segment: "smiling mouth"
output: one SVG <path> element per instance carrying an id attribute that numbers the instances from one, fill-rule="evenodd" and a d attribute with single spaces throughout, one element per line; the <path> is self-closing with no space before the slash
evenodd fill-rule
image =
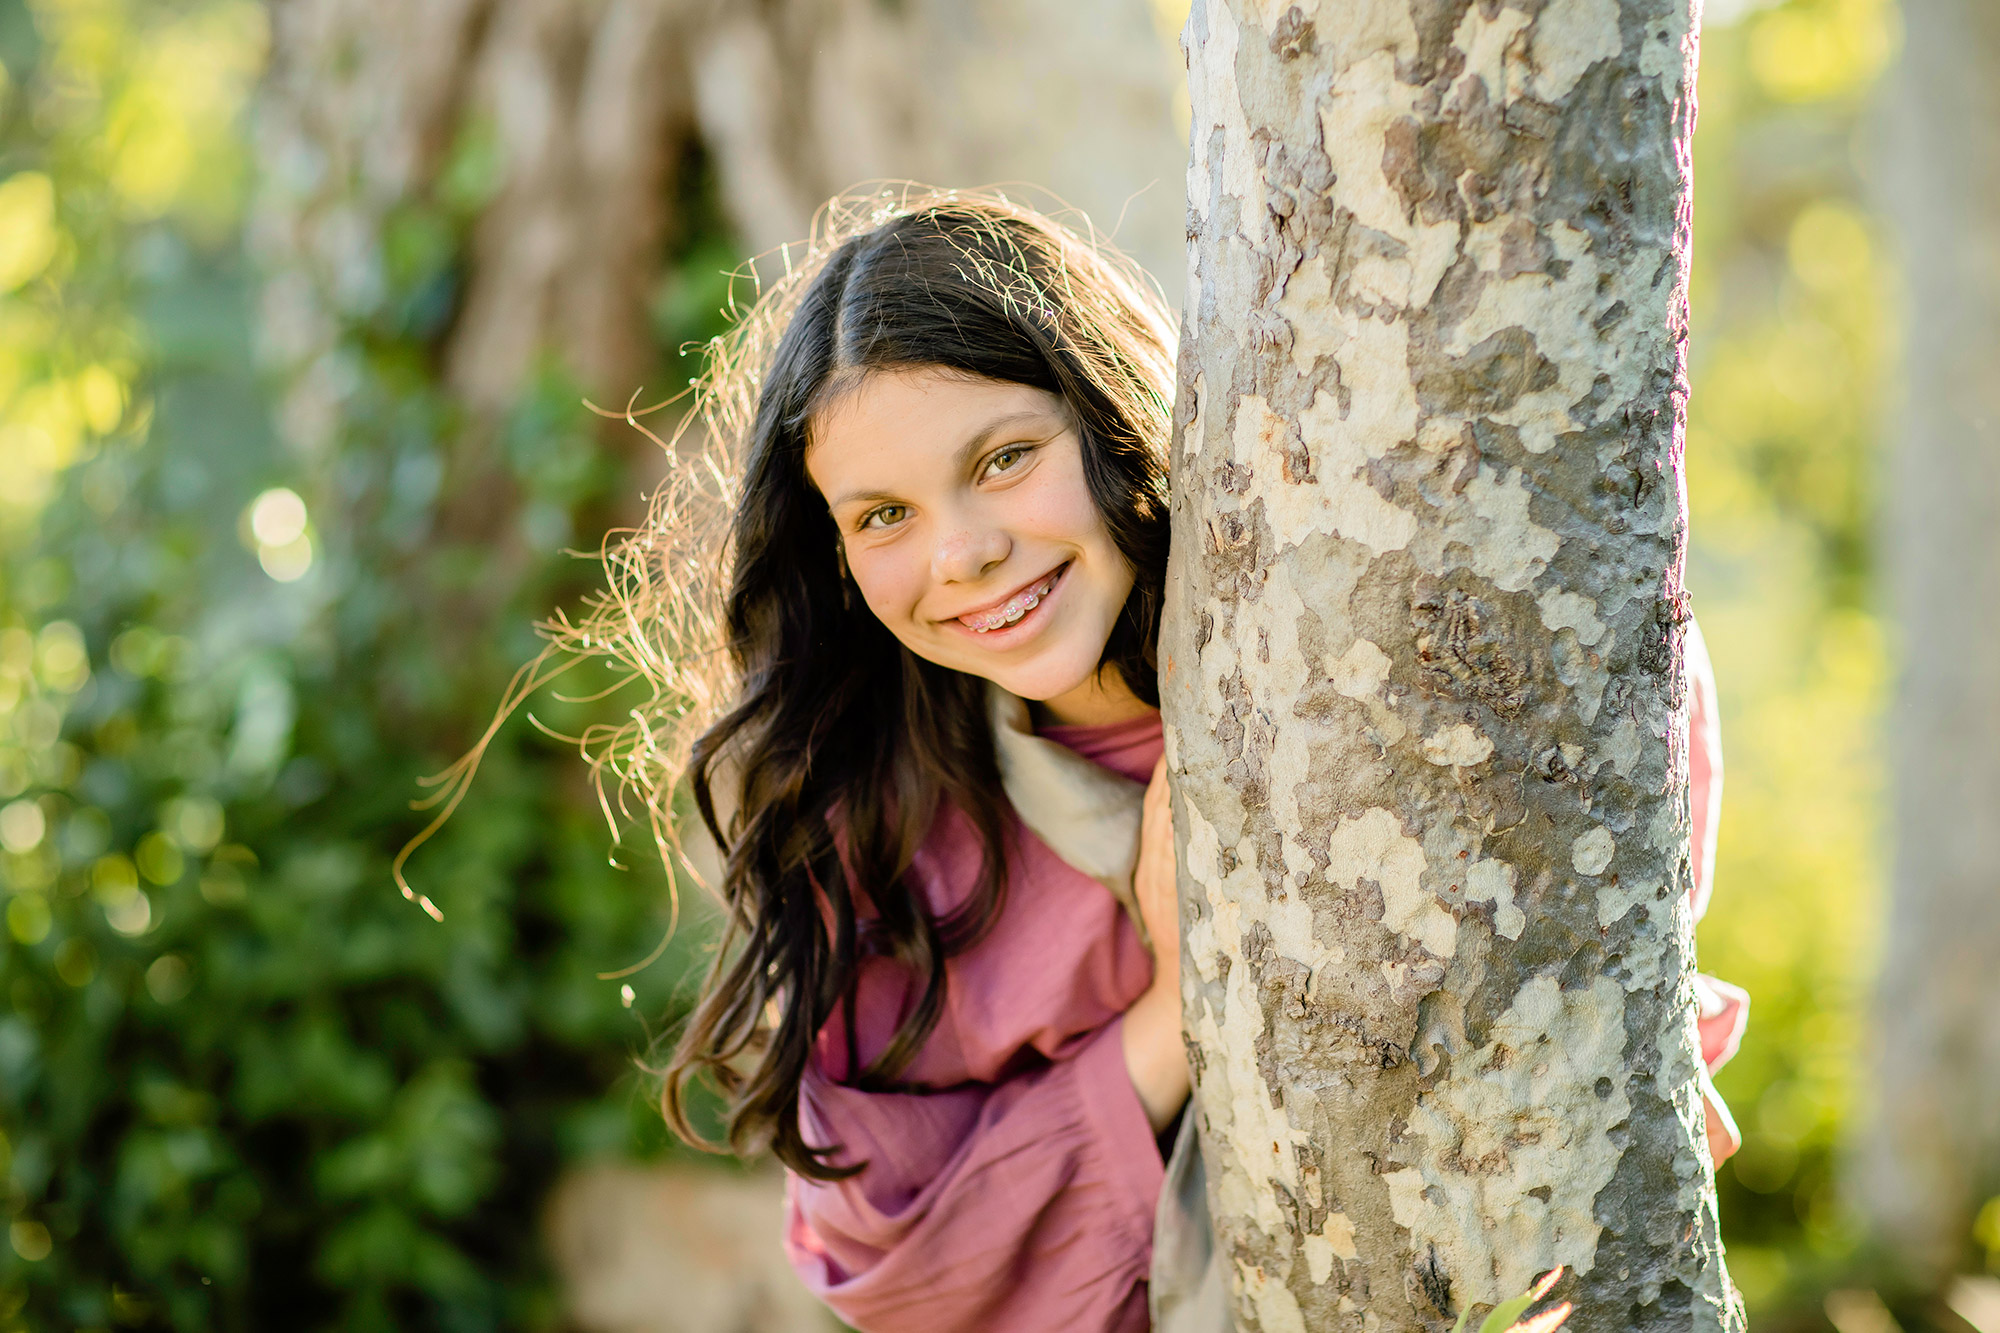
<path id="1" fill-rule="evenodd" d="M 1016 593 L 998 606 L 980 612 L 959 616 L 958 620 L 976 633 L 984 634 L 1013 625 L 1038 606 L 1068 568 L 1068 562 L 1065 563 Z"/>

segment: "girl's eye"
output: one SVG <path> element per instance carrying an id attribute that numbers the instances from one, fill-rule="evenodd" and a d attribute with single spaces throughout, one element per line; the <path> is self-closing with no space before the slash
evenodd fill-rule
<path id="1" fill-rule="evenodd" d="M 907 515 L 907 507 L 899 504 L 887 504 L 879 506 L 864 516 L 861 527 L 866 528 L 885 528 L 901 522 Z"/>
<path id="2" fill-rule="evenodd" d="M 989 476 L 1016 468 L 1032 451 L 1029 446 L 1009 446 L 991 456 L 988 461 L 986 471 Z"/>

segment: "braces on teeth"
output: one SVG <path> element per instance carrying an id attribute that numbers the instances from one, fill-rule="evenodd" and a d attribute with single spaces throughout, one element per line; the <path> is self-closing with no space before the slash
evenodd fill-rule
<path id="1" fill-rule="evenodd" d="M 1054 579 L 1053 575 L 1037 584 L 1015 601 L 987 615 L 978 623 L 966 618 L 966 623 L 977 633 L 984 634 L 1016 623 L 1026 614 L 1037 607 L 1040 601 L 1051 589 Z"/>

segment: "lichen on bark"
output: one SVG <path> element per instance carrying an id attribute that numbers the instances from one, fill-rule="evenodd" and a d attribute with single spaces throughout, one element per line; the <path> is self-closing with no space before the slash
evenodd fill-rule
<path id="1" fill-rule="evenodd" d="M 1187 1016 L 1217 1231 L 1243 1329 L 1439 1329 L 1466 1307 L 1497 1303 L 1560 1262 L 1578 1330 L 1741 1326 L 1721 1257 L 1695 1070 L 1685 737 L 1682 448 L 1695 42 L 1688 0 L 1197 0 L 1186 31 L 1193 110 L 1187 287 L 1163 697 L 1181 846 Z"/>

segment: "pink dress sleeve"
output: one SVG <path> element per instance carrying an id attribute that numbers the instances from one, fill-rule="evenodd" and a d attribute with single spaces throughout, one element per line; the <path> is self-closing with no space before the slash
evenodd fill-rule
<path id="1" fill-rule="evenodd" d="M 844 1161 L 868 1160 L 868 1169 L 842 1182 L 791 1178 L 786 1243 L 791 1261 L 810 1287 L 844 1320 L 865 1333 L 1038 1333 L 1055 1328 L 1085 1333 L 1144 1333 L 1153 1219 L 1164 1170 L 1126 1070 L 1119 1036 L 1122 1019 L 1111 1022 L 1059 1057 L 1003 1080 L 931 1093 L 865 1092 L 810 1074 L 802 1093 L 802 1124 L 810 1141 L 842 1143 Z"/>
<path id="2" fill-rule="evenodd" d="M 1685 653 L 1691 698 L 1689 748 L 1692 874 L 1690 893 L 1695 919 L 1700 920 L 1707 910 L 1712 889 L 1722 792 L 1723 764 L 1715 682 L 1711 660 L 1698 624 L 1689 622 Z M 1738 1050 L 1749 1011 L 1749 995 L 1739 987 L 1702 973 L 1695 978 L 1703 1062 L 1711 1073 L 1728 1061 Z"/>

